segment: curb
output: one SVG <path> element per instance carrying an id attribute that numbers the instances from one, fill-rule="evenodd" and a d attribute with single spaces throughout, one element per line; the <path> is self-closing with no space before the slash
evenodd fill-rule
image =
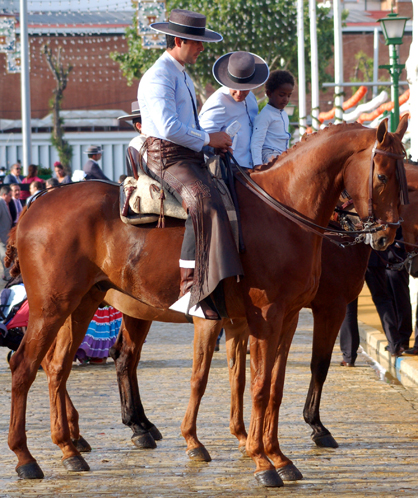
<path id="1" fill-rule="evenodd" d="M 365 352 L 369 355 L 385 369 L 387 370 L 405 386 L 410 387 L 418 387 L 418 356 L 409 355 L 405 355 L 398 357 L 392 357 L 389 352 L 384 350 L 387 344 L 386 336 L 381 332 L 359 320 L 359 329 L 361 346 L 364 348 Z"/>

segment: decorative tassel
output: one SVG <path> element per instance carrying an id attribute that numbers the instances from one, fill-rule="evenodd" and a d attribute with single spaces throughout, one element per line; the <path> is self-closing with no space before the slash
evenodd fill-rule
<path id="1" fill-rule="evenodd" d="M 157 228 L 165 228 L 165 224 L 164 207 L 165 194 L 163 189 L 161 188 L 159 197 L 161 202 L 160 205 L 160 216 L 158 221 Z"/>

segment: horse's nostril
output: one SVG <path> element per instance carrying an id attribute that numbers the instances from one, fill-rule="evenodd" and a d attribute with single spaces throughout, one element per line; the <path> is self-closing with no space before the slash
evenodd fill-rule
<path id="1" fill-rule="evenodd" d="M 381 247 L 385 247 L 387 243 L 387 238 L 385 237 L 383 237 L 378 240 L 378 245 Z"/>

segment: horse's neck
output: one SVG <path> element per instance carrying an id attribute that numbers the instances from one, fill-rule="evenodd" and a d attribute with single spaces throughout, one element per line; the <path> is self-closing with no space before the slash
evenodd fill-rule
<path id="1" fill-rule="evenodd" d="M 312 143 L 299 144 L 295 150 L 290 150 L 285 157 L 281 158 L 268 170 L 253 173 L 252 178 L 270 194 L 279 201 L 321 224 L 327 224 L 333 209 L 343 188 L 342 169 L 347 160 L 354 152 L 353 141 L 347 140 L 347 135 L 339 133 L 345 136 L 319 137 L 316 141 L 312 139 Z"/>

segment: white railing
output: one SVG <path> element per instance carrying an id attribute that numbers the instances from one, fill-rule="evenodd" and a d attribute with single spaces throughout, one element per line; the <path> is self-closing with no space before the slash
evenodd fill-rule
<path id="1" fill-rule="evenodd" d="M 112 180 L 117 181 L 120 175 L 126 173 L 125 162 L 125 156 L 126 150 L 131 139 L 135 137 L 135 132 L 133 131 L 87 132 L 71 132 L 65 133 L 65 139 L 73 146 L 73 156 L 71 164 L 72 170 L 81 169 L 87 160 L 87 155 L 83 153 L 87 149 L 89 145 L 100 145 L 103 150 L 103 156 L 99 163 L 105 175 Z M 32 133 L 32 146 L 31 163 L 39 166 L 53 169 L 54 162 L 59 160 L 58 154 L 55 148 L 51 145 L 50 138 L 50 133 Z M 5 166 L 7 169 L 18 160 L 22 159 L 23 150 L 22 139 L 22 134 L 18 133 L 4 133 L 0 135 L 0 166 Z"/>

